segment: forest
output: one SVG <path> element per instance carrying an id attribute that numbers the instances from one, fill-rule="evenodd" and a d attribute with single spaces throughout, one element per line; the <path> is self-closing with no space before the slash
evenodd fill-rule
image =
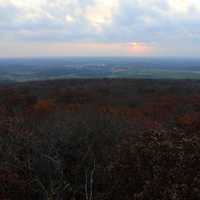
<path id="1" fill-rule="evenodd" d="M 200 80 L 183 80 L 91 79 L 68 79 L 18 83 L 5 83 L 0 85 L 0 200 L 7 200 L 146 200 L 200 200 Z"/>

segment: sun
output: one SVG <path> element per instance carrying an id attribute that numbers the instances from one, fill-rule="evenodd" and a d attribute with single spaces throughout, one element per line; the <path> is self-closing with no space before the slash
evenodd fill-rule
<path id="1" fill-rule="evenodd" d="M 139 46 L 138 45 L 138 43 L 134 42 L 132 43 L 131 43 L 133 47 Z"/>
<path id="2" fill-rule="evenodd" d="M 146 54 L 150 53 L 151 49 L 152 49 L 150 45 L 149 47 L 149 45 L 142 42 L 131 42 L 129 45 L 129 52 L 133 54 L 139 55 L 139 54 L 143 55 L 141 54 Z"/>

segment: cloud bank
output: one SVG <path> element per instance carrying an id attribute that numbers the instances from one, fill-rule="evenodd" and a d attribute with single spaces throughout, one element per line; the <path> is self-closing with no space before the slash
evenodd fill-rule
<path id="1" fill-rule="evenodd" d="M 0 0 L 0 39 L 1 43 L 36 43 L 48 43 L 85 44 L 104 44 L 117 45 L 126 44 L 130 54 L 165 54 L 170 55 L 170 52 L 175 52 L 176 55 L 183 55 L 187 54 L 196 55 L 200 52 L 200 5 L 199 0 L 51 0 Z M 134 48 L 129 46 L 134 43 L 136 44 Z"/>

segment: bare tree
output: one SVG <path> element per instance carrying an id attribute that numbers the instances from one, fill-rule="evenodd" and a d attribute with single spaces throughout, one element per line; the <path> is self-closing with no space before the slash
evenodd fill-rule
<path id="1" fill-rule="evenodd" d="M 93 164 L 93 168 L 88 172 L 87 170 L 85 173 L 85 200 L 93 200 L 94 184 L 94 177 L 96 166 L 96 161 L 94 160 Z"/>

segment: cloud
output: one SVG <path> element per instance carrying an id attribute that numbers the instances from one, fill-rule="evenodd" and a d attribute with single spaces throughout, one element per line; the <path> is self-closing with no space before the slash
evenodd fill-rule
<path id="1" fill-rule="evenodd" d="M 181 47 L 183 43 L 189 45 L 196 44 L 200 44 L 200 7 L 199 0 L 110 0 L 56 0 L 52 1 L 46 0 L 0 0 L 0 37 L 1 41 L 25 42 L 58 43 L 56 42 L 79 43 L 94 43 L 123 44 L 129 44 L 134 42 L 138 44 L 142 44 L 152 50 L 161 46 L 169 50 L 169 44 L 174 49 L 174 44 Z"/>
<path id="2" fill-rule="evenodd" d="M 85 16 L 91 25 L 95 27 L 97 31 L 101 31 L 104 26 L 109 25 L 113 22 L 112 21 L 113 16 L 117 11 L 119 7 L 119 0 L 108 0 L 110 1 L 95 0 L 92 5 L 87 6 L 85 12 Z"/>

